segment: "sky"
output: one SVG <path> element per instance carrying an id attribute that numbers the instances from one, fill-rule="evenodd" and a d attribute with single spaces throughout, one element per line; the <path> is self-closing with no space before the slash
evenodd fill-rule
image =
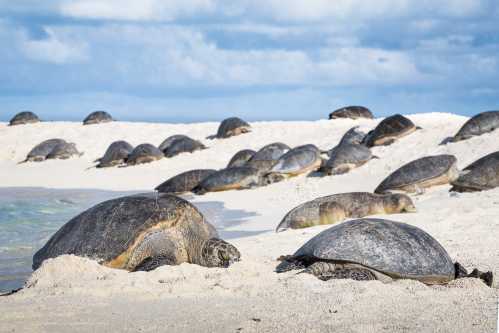
<path id="1" fill-rule="evenodd" d="M 0 0 L 0 121 L 6 121 L 19 111 L 32 110 L 45 120 L 80 120 L 93 110 L 107 110 L 118 120 L 187 122 L 220 120 L 230 116 L 239 116 L 250 121 L 267 120 L 324 119 L 333 110 L 348 105 L 363 105 L 370 108 L 378 118 L 396 113 L 448 112 L 471 116 L 482 111 L 499 109 L 499 1 L 492 0 L 239 0 Z"/>

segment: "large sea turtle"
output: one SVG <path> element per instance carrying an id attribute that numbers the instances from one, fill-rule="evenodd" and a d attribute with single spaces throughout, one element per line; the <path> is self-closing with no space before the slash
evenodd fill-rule
<path id="1" fill-rule="evenodd" d="M 459 177 L 451 182 L 452 186 L 451 191 L 464 192 L 470 192 L 488 190 L 499 186 L 499 152 L 494 152 L 481 158 L 464 168 Z"/>
<path id="2" fill-rule="evenodd" d="M 191 153 L 197 150 L 201 150 L 206 149 L 205 145 L 198 141 L 188 137 L 183 138 L 178 138 L 170 143 L 170 144 L 167 148 L 163 150 L 165 156 L 170 158 L 182 153 L 189 152 Z"/>
<path id="3" fill-rule="evenodd" d="M 321 171 L 329 175 L 334 175 L 346 173 L 353 169 L 358 167 L 366 163 L 370 160 L 377 157 L 373 155 L 369 148 L 363 145 L 355 144 L 343 143 L 332 149 L 329 153 L 329 158 L 321 167 Z"/>
<path id="4" fill-rule="evenodd" d="M 248 149 L 244 149 L 239 151 L 232 157 L 227 166 L 227 168 L 234 167 L 238 167 L 243 166 L 254 156 L 256 152 L 254 150 Z"/>
<path id="5" fill-rule="evenodd" d="M 78 151 L 75 143 L 64 142 L 59 144 L 55 146 L 47 156 L 46 159 L 68 159 L 74 156 L 79 156 L 84 155 Z"/>
<path id="6" fill-rule="evenodd" d="M 128 157 L 126 161 L 127 165 L 134 165 L 138 164 L 149 163 L 163 158 L 164 156 L 163 152 L 156 147 L 151 144 L 145 143 L 146 144 L 141 144 L 134 148 L 134 149 Z"/>
<path id="7" fill-rule="evenodd" d="M 296 147 L 281 156 L 276 164 L 272 168 L 265 177 L 265 183 L 271 183 L 283 180 L 283 179 L 295 176 L 309 172 L 318 170 L 321 166 L 322 162 L 321 154 L 319 150 L 315 145 L 309 144 Z"/>
<path id="8" fill-rule="evenodd" d="M 361 106 L 348 106 L 336 110 L 330 113 L 329 115 L 329 119 L 344 118 L 356 119 L 361 118 L 374 119 L 373 115 L 369 109 L 365 107 Z"/>
<path id="9" fill-rule="evenodd" d="M 427 156 L 410 162 L 404 165 L 385 178 L 375 190 L 374 193 L 404 192 L 413 193 L 423 193 L 424 189 L 433 186 L 447 184 L 455 180 L 459 175 L 459 171 L 457 168 L 457 160 L 455 156 L 445 154 L 443 155 Z"/>
<path id="10" fill-rule="evenodd" d="M 276 272 L 280 273 L 296 269 L 304 269 L 304 272 L 312 274 L 322 280 L 337 279 L 370 280 L 379 280 L 383 282 L 389 282 L 393 279 L 410 279 L 417 280 L 426 284 L 444 284 L 461 277 L 474 277 L 481 278 L 488 286 L 492 286 L 493 278 L 492 272 L 483 273 L 475 269 L 470 275 L 458 262 L 454 264 L 445 249 L 430 235 L 424 231 L 408 224 L 382 219 L 364 218 L 340 223 L 320 233 L 308 241 L 291 256 L 284 256 L 282 262 L 276 267 Z"/>
<path id="11" fill-rule="evenodd" d="M 343 136 L 340 140 L 339 144 L 337 145 L 341 145 L 345 143 L 356 144 L 361 144 L 366 134 L 358 129 L 358 125 L 348 130 Z"/>
<path id="12" fill-rule="evenodd" d="M 24 124 L 28 124 L 40 122 L 40 120 L 38 116 L 34 113 L 30 111 L 22 111 L 14 116 L 9 122 L 9 126 L 12 126 Z"/>
<path id="13" fill-rule="evenodd" d="M 216 136 L 218 138 L 226 138 L 237 135 L 250 132 L 251 131 L 251 127 L 248 123 L 241 119 L 237 117 L 231 117 L 223 120 L 219 126 Z"/>
<path id="14" fill-rule="evenodd" d="M 201 181 L 197 187 L 192 190 L 195 194 L 203 194 L 209 192 L 214 192 L 231 190 L 236 189 L 247 189 L 262 185 L 261 174 L 259 170 L 249 167 L 242 166 L 244 167 L 234 167 L 221 170 L 210 175 Z"/>
<path id="15" fill-rule="evenodd" d="M 44 141 L 37 145 L 33 148 L 31 150 L 27 155 L 26 159 L 20 163 L 28 162 L 30 161 L 37 162 L 44 161 L 54 148 L 59 145 L 67 142 L 62 139 L 56 138 L 54 139 L 49 139 Z"/>
<path id="16" fill-rule="evenodd" d="M 215 173 L 217 170 L 209 169 L 195 169 L 177 175 L 167 180 L 161 184 L 156 187 L 155 190 L 161 193 L 175 193 L 179 194 L 191 191 L 203 180 L 207 177 Z"/>
<path id="17" fill-rule="evenodd" d="M 377 125 L 375 129 L 369 132 L 364 139 L 363 142 L 366 146 L 370 147 L 384 145 L 389 145 L 396 141 L 397 139 L 410 134 L 418 129 L 411 120 L 399 114 L 397 114 L 386 118 Z"/>
<path id="18" fill-rule="evenodd" d="M 188 138 L 190 138 L 186 135 L 181 134 L 178 134 L 170 136 L 167 138 L 160 144 L 158 148 L 162 151 L 164 152 L 173 142 L 179 139 Z"/>
<path id="19" fill-rule="evenodd" d="M 406 194 L 393 194 L 381 195 L 364 192 L 353 192 L 349 193 L 341 193 L 317 198 L 299 205 L 288 212 L 278 225 L 275 232 L 283 231 L 290 228 L 297 229 L 326 224 L 334 224 L 342 221 L 348 218 L 358 218 L 370 215 L 385 214 L 395 214 L 409 212 L 415 212 L 416 209 L 411 199 Z"/>
<path id="20" fill-rule="evenodd" d="M 499 127 L 499 111 L 486 111 L 478 114 L 474 116 L 465 123 L 457 133 L 450 141 L 452 142 L 456 142 L 468 139 L 474 136 L 478 136 L 493 131 Z"/>
<path id="21" fill-rule="evenodd" d="M 264 173 L 270 170 L 278 161 L 280 157 L 290 150 L 290 147 L 283 143 L 279 142 L 275 142 L 267 145 L 263 147 L 255 153 L 253 157 L 244 165 L 250 167 L 257 169 L 261 172 Z"/>
<path id="22" fill-rule="evenodd" d="M 113 119 L 111 115 L 105 111 L 95 111 L 91 113 L 83 120 L 83 124 L 86 125 L 102 123 L 110 122 L 114 120 Z"/>
<path id="23" fill-rule="evenodd" d="M 116 141 L 110 144 L 105 153 L 103 157 L 99 158 L 96 162 L 98 162 L 96 167 L 99 168 L 110 167 L 118 165 L 125 163 L 128 157 L 134 149 L 132 145 L 125 141 L 121 140 L 120 141 Z"/>
<path id="24" fill-rule="evenodd" d="M 33 257 L 33 269 L 38 269 L 44 260 L 66 254 L 71 254 L 97 260 L 105 266 L 133 271 L 154 269 L 162 265 L 175 265 L 186 262 L 209 267 L 227 267 L 233 262 L 239 260 L 241 254 L 235 247 L 219 238 L 215 229 L 192 204 L 174 195 L 159 195 L 139 195 L 123 197 L 103 202 L 76 216 L 59 229 Z"/>

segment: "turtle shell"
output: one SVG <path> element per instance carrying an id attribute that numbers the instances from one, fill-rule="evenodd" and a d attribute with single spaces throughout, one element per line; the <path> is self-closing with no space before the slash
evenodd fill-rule
<path id="1" fill-rule="evenodd" d="M 79 154 L 78 150 L 76 149 L 76 145 L 73 143 L 64 142 L 57 145 L 53 148 L 51 152 L 47 155 L 46 159 L 67 159 L 71 157 Z"/>
<path id="2" fill-rule="evenodd" d="M 219 126 L 216 137 L 221 138 L 226 138 L 231 136 L 236 135 L 237 129 L 241 129 L 249 131 L 250 126 L 251 127 L 248 123 L 241 119 L 237 117 L 233 117 L 223 120 Z"/>
<path id="3" fill-rule="evenodd" d="M 378 144 L 376 142 L 384 138 L 391 137 L 399 137 L 403 135 L 408 131 L 416 128 L 413 122 L 409 119 L 399 114 L 397 114 L 386 118 L 377 125 L 375 129 L 366 135 L 364 142 L 369 148 Z"/>
<path id="4" fill-rule="evenodd" d="M 251 159 L 251 161 L 269 161 L 271 160 L 276 161 L 285 153 L 290 150 L 289 146 L 283 143 L 279 142 L 275 142 L 267 145 L 258 150 L 255 155 Z"/>
<path id="5" fill-rule="evenodd" d="M 162 151 L 165 152 L 166 148 L 167 150 L 171 144 L 175 141 L 179 139 L 182 139 L 189 138 L 188 136 L 180 134 L 176 134 L 178 135 L 173 135 L 164 140 L 159 146 L 158 148 Z"/>
<path id="6" fill-rule="evenodd" d="M 164 157 L 163 152 L 151 144 L 145 143 L 146 144 L 141 144 L 134 148 L 134 149 L 129 156 L 127 160 L 127 164 L 131 165 L 136 164 L 146 163 L 163 158 Z"/>
<path id="7" fill-rule="evenodd" d="M 452 141 L 455 142 L 468 139 L 473 136 L 478 136 L 492 131 L 499 128 L 499 111 L 486 111 L 478 114 L 474 116 L 465 123 L 458 132 L 453 138 Z"/>
<path id="8" fill-rule="evenodd" d="M 450 183 L 454 186 L 451 190 L 456 191 L 478 191 L 491 189 L 499 186 L 499 152 L 495 152 L 482 157 L 465 168 L 463 169 L 469 172 L 463 172 L 456 180 Z"/>
<path id="9" fill-rule="evenodd" d="M 38 116 L 34 113 L 30 111 L 24 111 L 17 114 L 10 120 L 9 125 L 11 126 L 25 124 L 41 122 Z"/>
<path id="10" fill-rule="evenodd" d="M 27 160 L 41 161 L 42 160 L 46 159 L 47 157 L 52 151 L 56 146 L 66 143 L 66 141 L 62 139 L 56 138 L 52 139 L 46 140 L 37 145 L 29 152 L 27 156 Z"/>
<path id="11" fill-rule="evenodd" d="M 125 162 L 128 157 L 134 149 L 132 145 L 125 141 L 115 141 L 108 147 L 103 157 L 99 159 L 99 163 L 96 167 L 100 168 L 113 166 Z"/>
<path id="12" fill-rule="evenodd" d="M 248 188 L 259 184 L 259 170 L 249 167 L 242 166 L 244 167 L 236 167 L 220 170 L 210 175 L 201 181 L 200 184 L 192 191 L 200 194 L 206 192 L 224 191 L 227 190 Z"/>
<path id="13" fill-rule="evenodd" d="M 340 140 L 339 144 L 337 145 L 341 145 L 346 143 L 353 144 L 361 144 L 366 134 L 358 129 L 358 127 L 357 126 L 348 130 L 343 136 Z"/>
<path id="14" fill-rule="evenodd" d="M 303 146 L 296 147 L 281 156 L 275 166 L 271 170 L 272 173 L 290 174 L 292 175 L 297 174 L 319 168 L 322 160 L 321 161 L 320 152 L 316 146 L 312 145 L 305 145 Z"/>
<path id="15" fill-rule="evenodd" d="M 369 109 L 365 107 L 361 106 L 348 106 L 336 110 L 329 114 L 329 119 L 344 118 L 356 119 L 360 118 L 364 118 L 373 119 L 373 115 Z"/>
<path id="16" fill-rule="evenodd" d="M 248 149 L 244 149 L 239 151 L 232 157 L 227 166 L 227 168 L 234 167 L 238 167 L 243 166 L 247 162 L 254 156 L 256 152 L 253 150 Z"/>
<path id="17" fill-rule="evenodd" d="M 193 139 L 187 137 L 185 138 L 179 138 L 175 140 L 163 151 L 165 156 L 169 158 L 173 157 L 179 154 L 187 152 L 193 152 L 197 150 L 207 149 L 202 143 Z"/>
<path id="18" fill-rule="evenodd" d="M 351 144 L 345 143 L 339 145 L 331 150 L 329 160 L 325 164 L 325 168 L 334 168 L 340 165 L 345 164 L 352 164 L 359 165 L 364 163 L 368 161 L 372 158 L 372 154 L 369 148 L 363 145 L 355 144 Z"/>
<path id="19" fill-rule="evenodd" d="M 194 189 L 203 180 L 207 177 L 215 173 L 217 170 L 209 169 L 197 169 L 195 170 L 191 170 L 177 175 L 167 180 L 155 188 L 155 190 L 161 193 L 181 193 L 188 192 Z"/>
<path id="20" fill-rule="evenodd" d="M 84 119 L 83 124 L 86 125 L 102 123 L 114 121 L 111 115 L 105 111 L 95 111 L 90 114 Z"/>
<path id="21" fill-rule="evenodd" d="M 431 235 L 416 227 L 408 224 L 382 219 L 364 218 L 349 221 L 336 225 L 320 233 L 311 239 L 295 252 L 294 258 L 306 257 L 321 260 L 339 261 L 359 264 L 386 274 L 394 278 L 406 278 L 419 280 L 426 283 L 443 283 L 453 280 L 455 276 L 454 264 L 445 249 Z"/>

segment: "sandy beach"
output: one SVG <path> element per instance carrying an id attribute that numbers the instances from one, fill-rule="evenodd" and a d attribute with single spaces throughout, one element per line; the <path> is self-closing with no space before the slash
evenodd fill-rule
<path id="1" fill-rule="evenodd" d="M 497 316 L 499 261 L 499 189 L 474 193 L 449 193 L 449 185 L 439 186 L 412 197 L 418 213 L 377 216 L 417 226 L 428 232 L 441 243 L 453 259 L 469 269 L 476 267 L 483 271 L 492 271 L 496 278 L 491 289 L 477 279 L 460 279 L 443 286 L 427 286 L 417 281 L 401 280 L 386 284 L 377 281 L 361 282 L 346 280 L 321 281 L 310 275 L 293 272 L 278 274 L 273 272 L 279 256 L 293 253 L 298 247 L 328 226 L 274 233 L 274 229 L 288 211 L 299 204 L 317 197 L 336 193 L 373 190 L 390 173 L 407 162 L 426 155 L 451 154 L 457 156 L 459 169 L 489 153 L 499 150 L 499 131 L 451 144 L 438 145 L 445 138 L 453 135 L 468 118 L 446 113 L 428 113 L 408 116 L 421 129 L 391 145 L 371 149 L 379 158 L 344 175 L 321 177 L 301 176 L 257 189 L 183 196 L 196 205 L 208 202 L 222 202 L 225 209 L 242 211 L 242 217 L 220 222 L 226 235 L 235 235 L 229 240 L 242 252 L 242 260 L 227 269 L 209 268 L 186 264 L 173 267 L 163 266 L 151 272 L 130 273 L 104 267 L 88 259 L 66 256 L 46 261 L 42 267 L 31 276 L 23 290 L 9 297 L 0 297 L 0 332 L 78 332 L 99 331 L 184 332 L 195 331 L 224 332 L 370 332 L 496 332 Z M 373 129 L 380 119 L 252 122 L 252 133 L 222 140 L 206 138 L 216 133 L 218 123 L 176 124 L 117 122 L 87 126 L 72 122 L 47 122 L 23 126 L 8 127 L 6 123 L 0 123 L 0 187 L 34 187 L 131 191 L 152 191 L 155 186 L 178 173 L 196 168 L 222 169 L 237 150 L 248 148 L 256 150 L 269 143 L 279 141 L 292 146 L 312 143 L 323 149 L 332 149 L 348 129 L 358 125 L 364 132 Z M 99 169 L 91 168 L 112 141 L 123 139 L 134 145 L 149 143 L 157 145 L 172 134 L 185 134 L 202 141 L 208 149 L 133 167 Z M 19 164 L 33 146 L 49 138 L 61 138 L 74 143 L 84 155 L 72 159 Z M 222 219 L 218 211 L 205 211 L 207 219 Z"/>

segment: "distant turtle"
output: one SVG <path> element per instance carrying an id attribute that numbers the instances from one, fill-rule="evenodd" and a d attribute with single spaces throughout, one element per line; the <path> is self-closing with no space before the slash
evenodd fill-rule
<path id="1" fill-rule="evenodd" d="M 110 122 L 114 120 L 113 119 L 111 115 L 105 111 L 95 111 L 90 114 L 84 119 L 83 124 L 86 125 L 102 123 Z"/>
<path id="2" fill-rule="evenodd" d="M 127 162 L 126 160 L 127 165 L 134 165 L 138 164 L 149 163 L 163 158 L 164 154 L 157 148 L 151 144 L 145 143 L 146 144 L 141 144 L 134 148 L 134 149 L 128 157 Z"/>
<path id="3" fill-rule="evenodd" d="M 56 138 L 57 139 L 52 139 L 46 140 L 35 146 L 27 155 L 26 159 L 20 163 L 28 162 L 30 161 L 37 162 L 44 161 L 51 152 L 55 147 L 66 142 L 65 140 Z"/>
<path id="4" fill-rule="evenodd" d="M 278 161 L 280 157 L 290 150 L 290 147 L 283 143 L 279 142 L 275 142 L 267 145 L 263 147 L 255 153 L 251 159 L 244 166 L 252 167 L 257 169 L 264 173 L 270 170 Z"/>
<path id="5" fill-rule="evenodd" d="M 234 167 L 221 170 L 214 173 L 203 179 L 197 187 L 193 189 L 193 192 L 197 194 L 203 194 L 209 192 L 214 192 L 231 190 L 236 189 L 246 189 L 255 187 L 261 185 L 261 179 L 259 170 L 250 167 L 246 167 Z"/>
<path id="6" fill-rule="evenodd" d="M 340 141 L 338 145 L 341 145 L 345 143 L 354 144 L 361 144 L 363 140 L 366 135 L 365 133 L 359 130 L 358 131 L 358 126 L 357 126 L 348 130 L 343 136 Z"/>
<path id="7" fill-rule="evenodd" d="M 165 150 L 167 150 L 172 143 L 178 139 L 182 139 L 189 138 L 187 135 L 177 134 L 178 135 L 173 135 L 167 138 L 160 144 L 158 148 L 162 151 L 165 152 Z"/>
<path id="8" fill-rule="evenodd" d="M 175 193 L 179 194 L 191 191 L 203 180 L 207 177 L 215 173 L 217 170 L 209 169 L 195 169 L 177 175 L 167 180 L 155 188 L 155 190 L 161 193 Z"/>
<path id="9" fill-rule="evenodd" d="M 163 152 L 166 157 L 170 158 L 182 153 L 189 152 L 191 153 L 197 150 L 202 150 L 207 148 L 202 143 L 196 140 L 195 140 L 188 137 L 184 138 L 179 138 L 173 141 Z"/>
<path id="10" fill-rule="evenodd" d="M 85 211 L 72 219 L 59 229 L 33 257 L 33 269 L 38 269 L 44 260 L 66 254 L 71 254 L 96 260 L 107 267 L 123 269 L 130 271 L 151 270 L 163 265 L 175 265 L 183 263 L 190 263 L 208 267 L 228 267 L 232 262 L 240 260 L 240 253 L 235 247 L 219 238 L 215 229 L 191 203 L 173 195 L 137 195 L 123 197 L 103 202 Z"/>
<path id="11" fill-rule="evenodd" d="M 24 111 L 17 114 L 10 120 L 9 125 L 9 126 L 13 126 L 18 125 L 35 123 L 40 122 L 40 120 L 38 116 L 34 113 L 30 111 Z"/>
<path id="12" fill-rule="evenodd" d="M 134 149 L 132 145 L 125 141 L 121 140 L 120 141 L 116 141 L 111 144 L 107 149 L 103 157 L 97 160 L 98 163 L 96 167 L 99 168 L 110 167 L 118 165 L 125 163 L 128 157 Z"/>
<path id="13" fill-rule="evenodd" d="M 344 118 L 356 119 L 361 118 L 374 119 L 373 115 L 369 109 L 365 107 L 361 106 L 348 106 L 336 110 L 329 114 L 329 119 Z"/>
<path id="14" fill-rule="evenodd" d="M 417 227 L 404 223 L 381 219 L 363 218 L 340 223 L 320 233 L 308 241 L 291 256 L 284 256 L 282 262 L 276 267 L 276 272 L 280 273 L 296 269 L 304 269 L 303 272 L 312 274 L 321 280 L 338 279 L 369 280 L 379 280 L 383 282 L 389 282 L 395 279 L 413 279 L 430 285 L 447 283 L 457 278 L 468 277 L 476 277 L 482 279 L 488 286 L 492 286 L 493 278 L 492 272 L 483 273 L 475 269 L 470 275 L 458 262 L 454 264 L 445 249 L 430 235 Z"/>
<path id="15" fill-rule="evenodd" d="M 226 119 L 222 121 L 218 129 L 216 137 L 219 138 L 226 138 L 250 132 L 251 131 L 251 127 L 248 123 L 241 119 L 236 117 L 232 117 Z"/>
<path id="16" fill-rule="evenodd" d="M 232 157 L 227 166 L 227 168 L 234 167 L 238 167 L 243 166 L 254 156 L 256 152 L 253 150 L 248 149 L 244 149 L 239 151 Z"/>
<path id="17" fill-rule="evenodd" d="M 457 133 L 451 140 L 452 142 L 456 142 L 468 139 L 474 136 L 478 136 L 493 131 L 499 127 L 499 111 L 486 111 L 478 114 L 474 116 L 465 123 Z"/>
<path id="18" fill-rule="evenodd" d="M 396 141 L 396 140 L 409 134 L 420 128 L 415 126 L 413 122 L 409 119 L 399 114 L 397 114 L 386 118 L 380 122 L 374 130 L 369 132 L 364 139 L 363 143 L 369 147 L 384 145 L 389 145 Z"/>
<path id="19" fill-rule="evenodd" d="M 423 193 L 424 189 L 433 186 L 447 184 L 455 180 L 459 176 L 459 172 L 457 168 L 457 160 L 454 155 L 442 155 L 428 156 L 410 162 L 404 165 L 395 171 L 382 181 L 380 185 L 375 189 L 375 193 L 403 192 L 414 193 Z"/>
<path id="20" fill-rule="evenodd" d="M 407 212 L 415 212 L 416 209 L 411 199 L 406 194 L 390 194 L 382 195 L 365 192 L 352 192 L 350 193 L 341 193 L 318 198 L 299 205 L 288 212 L 276 228 L 276 232 L 283 231 L 289 228 L 294 229 L 304 228 L 318 225 L 333 224 L 340 222 L 348 218 L 358 218 L 370 215 L 387 214 L 395 214 Z"/>
<path id="21" fill-rule="evenodd" d="M 63 142 L 65 143 L 60 143 L 54 147 L 51 151 L 47 156 L 46 159 L 68 159 L 74 156 L 81 156 L 82 154 L 77 149 L 75 143 Z"/>
<path id="22" fill-rule="evenodd" d="M 271 183 L 282 180 L 286 178 L 296 176 L 308 172 L 317 170 L 321 167 L 322 161 L 321 155 L 319 149 L 315 146 L 310 144 L 297 147 L 294 148 L 283 155 L 279 158 L 278 162 L 274 165 L 265 178 L 265 183 Z"/>
<path id="23" fill-rule="evenodd" d="M 499 152 L 494 152 L 483 157 L 474 162 L 465 168 L 464 168 L 459 177 L 451 182 L 452 186 L 451 191 L 464 192 L 470 192 L 488 190 L 499 186 Z"/>
<path id="24" fill-rule="evenodd" d="M 329 158 L 321 167 L 321 171 L 328 175 L 344 174 L 366 163 L 370 160 L 377 157 L 373 155 L 369 148 L 363 145 L 355 144 L 343 143 L 332 149 L 329 154 Z"/>

